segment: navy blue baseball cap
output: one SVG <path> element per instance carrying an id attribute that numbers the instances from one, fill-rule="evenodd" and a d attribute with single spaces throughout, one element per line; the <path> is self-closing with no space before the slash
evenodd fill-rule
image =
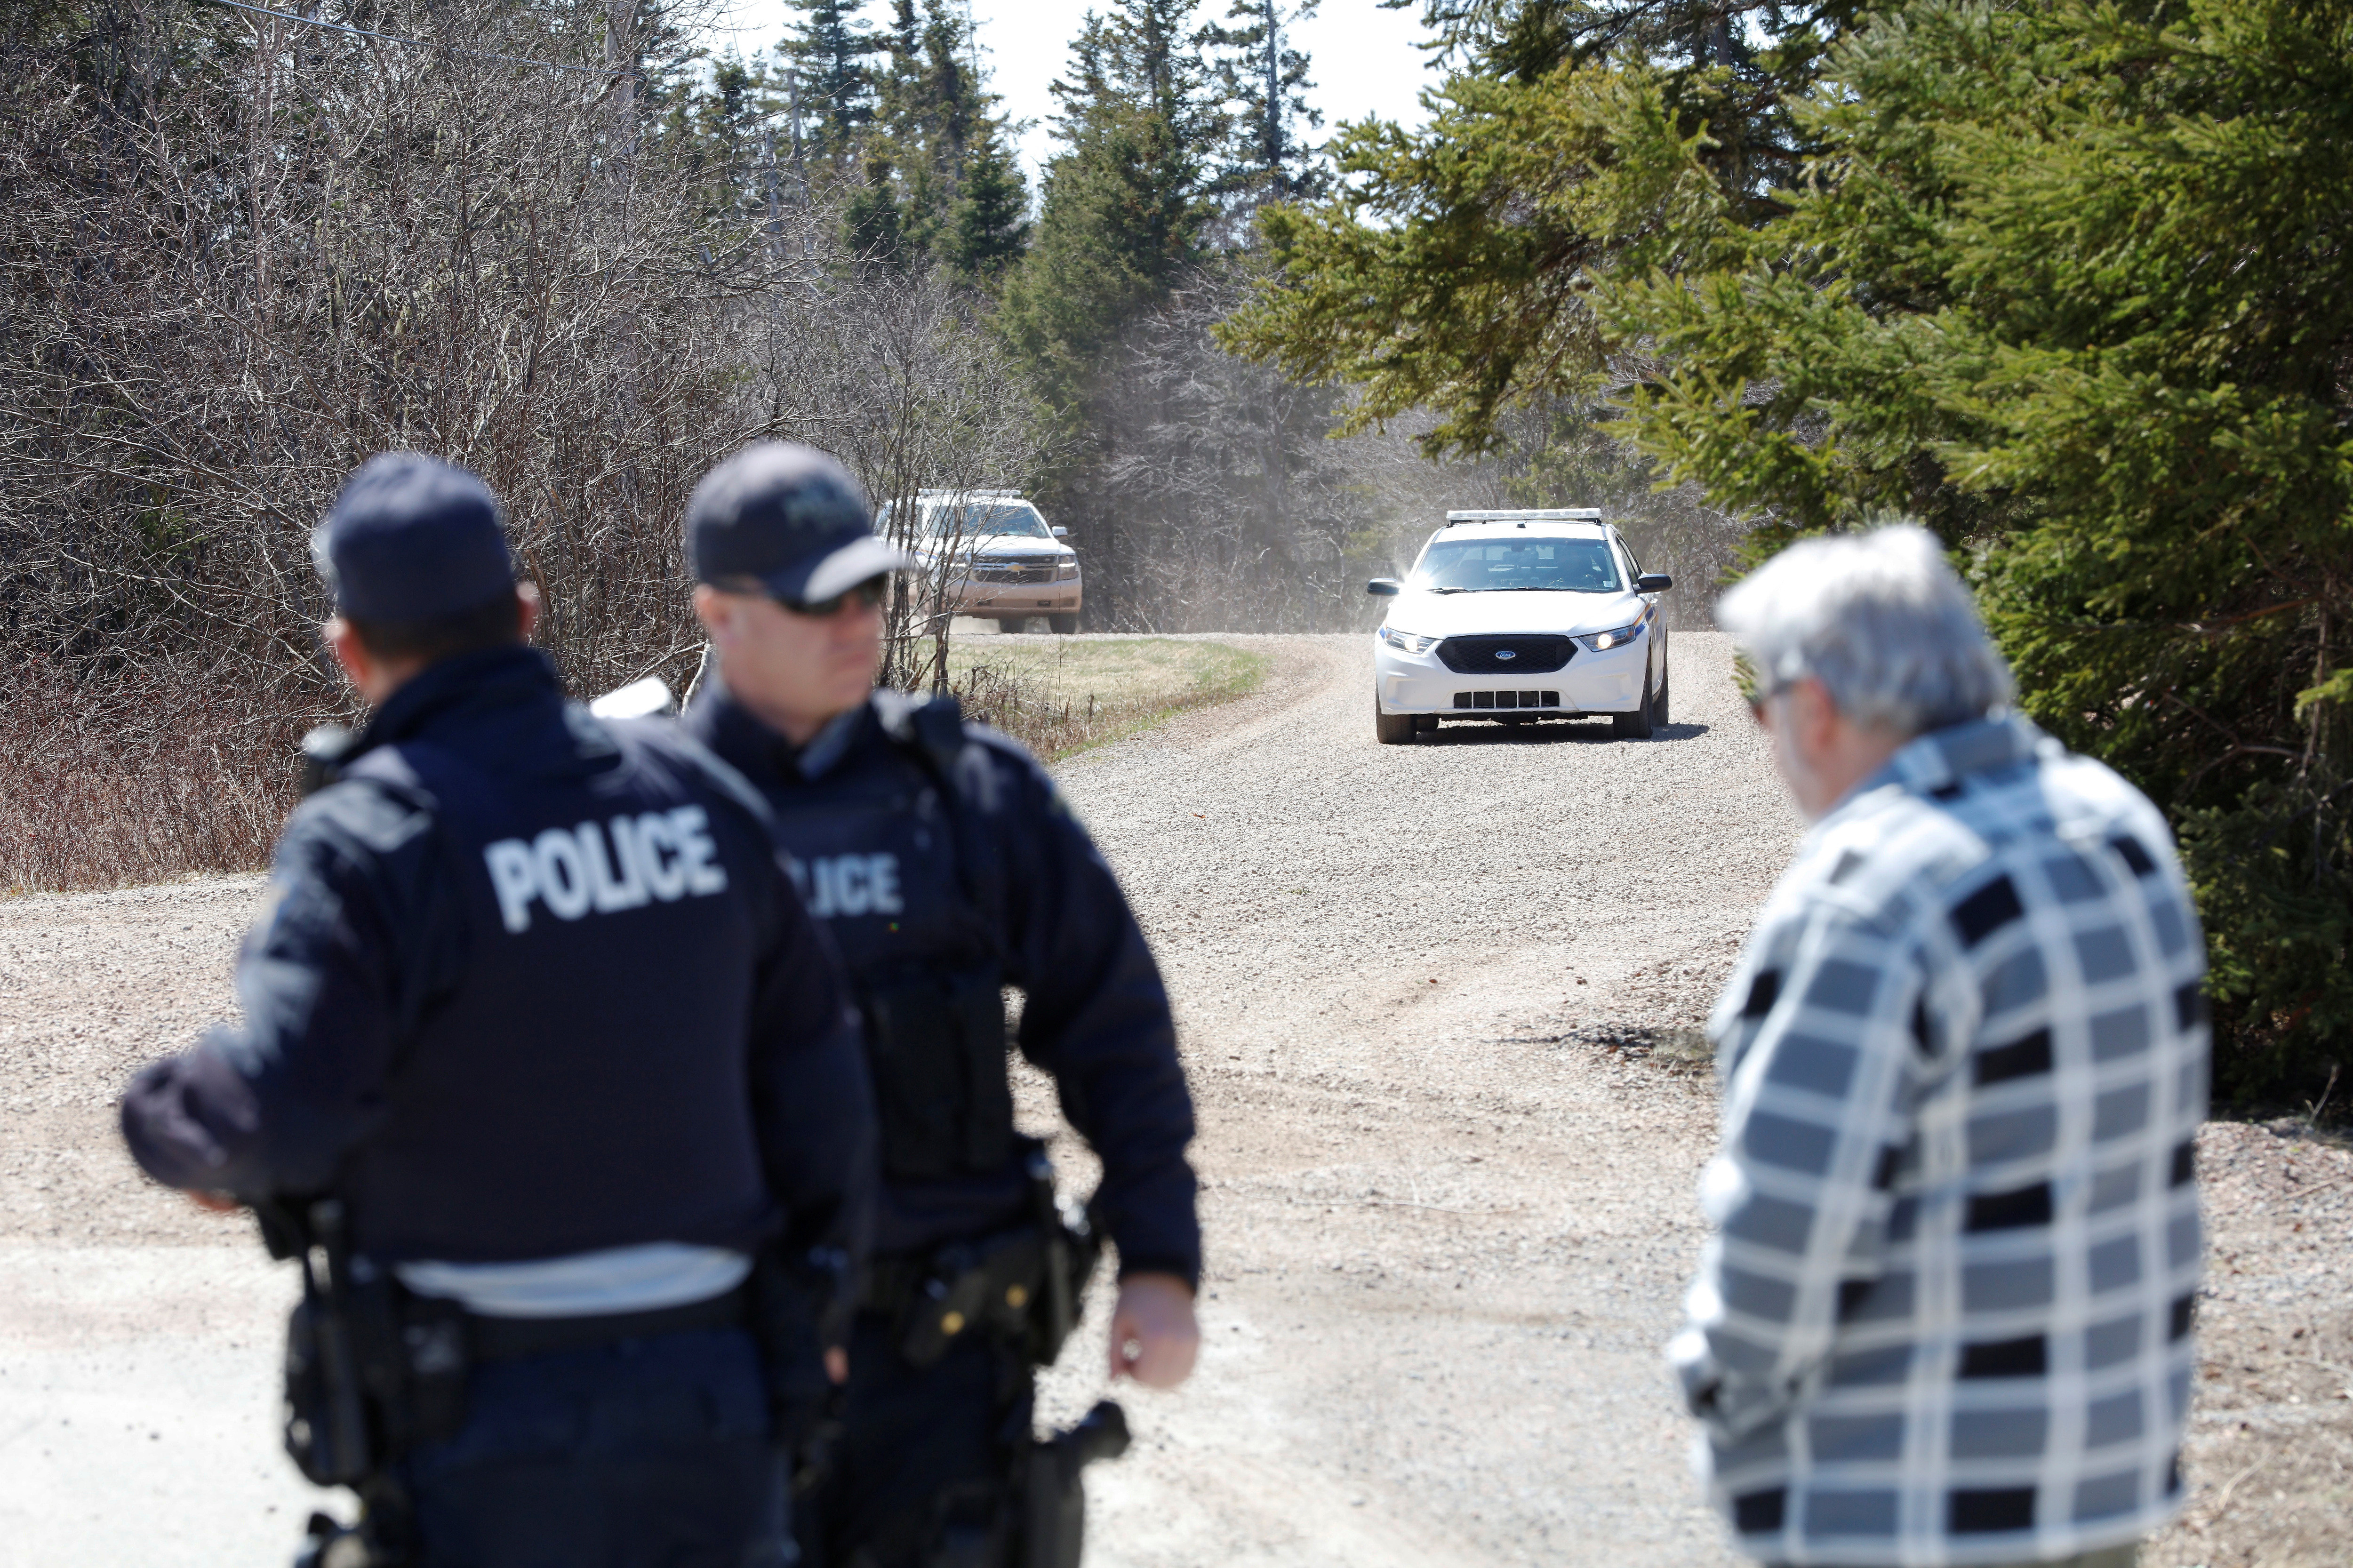
<path id="1" fill-rule="evenodd" d="M 686 549 L 695 580 L 724 588 L 734 579 L 754 579 L 769 595 L 790 605 L 829 600 L 875 576 L 912 566 L 913 558 L 873 533 L 871 508 L 855 479 L 832 457 L 805 446 L 765 442 L 747 447 L 719 465 L 696 488 L 686 510 Z"/>
<path id="2" fill-rule="evenodd" d="M 342 615 L 364 622 L 410 623 L 434 620 L 479 608 L 514 590 L 514 573 L 498 504 L 481 479 L 466 470 L 421 454 L 390 451 L 373 458 L 353 474 L 311 541 L 312 557 Z"/>

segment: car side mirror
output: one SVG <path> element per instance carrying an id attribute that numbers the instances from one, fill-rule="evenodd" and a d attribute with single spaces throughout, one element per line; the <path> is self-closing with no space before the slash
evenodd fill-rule
<path id="1" fill-rule="evenodd" d="M 1370 596 L 1396 596 L 1401 593 L 1401 585 L 1397 580 L 1381 578 L 1367 581 L 1366 591 Z"/>
<path id="2" fill-rule="evenodd" d="M 1068 527 L 1055 526 L 1050 529 L 1051 536 L 1056 539 L 1064 539 L 1068 537 L 1069 531 Z"/>
<path id="3" fill-rule="evenodd" d="M 1638 577 L 1635 585 L 1638 593 L 1655 593 L 1668 591 L 1672 585 L 1672 577 L 1666 574 L 1646 574 Z"/>

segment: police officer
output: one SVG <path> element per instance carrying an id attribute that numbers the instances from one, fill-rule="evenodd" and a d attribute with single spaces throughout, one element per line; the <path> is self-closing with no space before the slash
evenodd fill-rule
<path id="1" fill-rule="evenodd" d="M 292 814 L 237 974 L 244 1022 L 140 1073 L 122 1103 L 122 1130 L 138 1163 L 163 1184 L 312 1222 L 291 1246 L 339 1296 L 330 1311 L 306 1302 L 290 1344 L 290 1446 L 313 1478 L 358 1481 L 374 1561 L 437 1565 L 747 1564 L 789 1559 L 770 1394 L 821 1380 L 815 1337 L 784 1335 L 798 1363 L 765 1368 L 750 1326 L 755 1258 L 807 1271 L 859 1244 L 872 1205 L 872 1114 L 855 1027 L 828 949 L 783 874 L 758 798 L 729 770 L 667 726 L 603 722 L 565 700 L 551 663 L 525 644 L 539 609 L 534 589 L 515 583 L 497 505 L 476 477 L 425 457 L 388 453 L 357 471 L 313 542 L 338 608 L 325 638 L 374 717 L 333 782 Z M 326 1455 L 330 1427 L 368 1451 L 365 1477 Z M 301 1368 L 337 1395 L 307 1411 Z M 364 1405 L 342 1398 L 355 1363 Z"/>
<path id="2" fill-rule="evenodd" d="M 1039 1516 L 1017 1494 L 1031 1449 L 1032 1364 L 1052 1360 L 1082 1274 L 1062 1274 L 1068 1247 L 1039 1145 L 1014 1131 L 1003 988 L 1020 989 L 1019 1049 L 1055 1079 L 1064 1113 L 1103 1161 L 1092 1213 L 1117 1247 L 1120 1289 L 1110 1332 L 1111 1373 L 1168 1388 L 1188 1375 L 1198 1343 L 1192 1302 L 1200 1267 L 1195 1180 L 1184 1153 L 1195 1127 L 1165 990 L 1143 936 L 1108 868 L 1044 771 L 1013 741 L 960 718 L 952 698 L 926 703 L 875 689 L 888 574 L 908 563 L 871 532 L 868 502 L 839 463 L 805 447 L 750 447 L 710 474 L 691 498 L 686 529 L 696 609 L 720 658 L 687 715 L 687 727 L 763 791 L 811 911 L 829 924 L 861 1007 L 881 1125 L 884 1175 L 872 1275 L 851 1341 L 844 1431 L 812 1508 L 800 1510 L 804 1548 L 826 1568 L 1001 1563 Z"/>

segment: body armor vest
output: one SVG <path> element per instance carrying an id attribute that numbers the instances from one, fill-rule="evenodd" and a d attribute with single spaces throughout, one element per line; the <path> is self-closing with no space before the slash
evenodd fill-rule
<path id="1" fill-rule="evenodd" d="M 992 843 L 975 805 L 959 787 L 963 725 L 952 700 L 886 713 L 896 766 L 855 765 L 770 796 L 778 835 L 810 913 L 828 921 L 861 1010 L 880 1125 L 884 1174 L 893 1182 L 928 1182 L 1003 1173 L 1017 1152 L 1008 1074 L 1004 970 L 996 932 Z"/>
<path id="2" fill-rule="evenodd" d="M 371 750 L 344 771 L 345 787 L 382 788 L 429 811 L 466 928 L 463 978 L 401 1032 L 381 1130 L 356 1147 L 336 1187 L 350 1207 L 356 1247 L 382 1260 L 517 1261 L 666 1239 L 744 1247 L 762 1235 L 772 1215 L 744 1087 L 758 892 L 733 881 L 770 874 L 756 823 L 649 740 L 616 726 L 611 754 L 565 758 L 560 773 L 526 779 L 493 778 L 454 751 L 420 740 Z"/>

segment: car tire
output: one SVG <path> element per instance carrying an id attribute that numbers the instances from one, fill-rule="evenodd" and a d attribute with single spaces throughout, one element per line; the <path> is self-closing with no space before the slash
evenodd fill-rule
<path id="1" fill-rule="evenodd" d="M 1001 616 L 997 618 L 1000 632 L 1007 634 L 1020 634 L 1026 629 L 1028 617 L 1017 616 Z"/>
<path id="2" fill-rule="evenodd" d="M 1670 699 L 1671 693 L 1670 679 L 1663 674 L 1651 705 L 1651 720 L 1655 727 L 1663 728 L 1670 724 Z"/>
<path id="3" fill-rule="evenodd" d="M 1648 740 L 1652 737 L 1655 726 L 1653 716 L 1653 697 L 1649 670 L 1647 666 L 1641 703 L 1633 712 L 1612 714 L 1613 731 L 1618 738 Z"/>
<path id="4" fill-rule="evenodd" d="M 1406 744 L 1411 742 L 1418 730 L 1416 716 L 1409 714 L 1390 714 L 1381 710 L 1377 695 L 1376 701 L 1376 732 L 1377 742 L 1386 745 Z"/>
<path id="5" fill-rule="evenodd" d="M 1051 634 L 1067 636 L 1077 633 L 1079 617 L 1076 613 L 1050 615 L 1048 618 Z"/>

